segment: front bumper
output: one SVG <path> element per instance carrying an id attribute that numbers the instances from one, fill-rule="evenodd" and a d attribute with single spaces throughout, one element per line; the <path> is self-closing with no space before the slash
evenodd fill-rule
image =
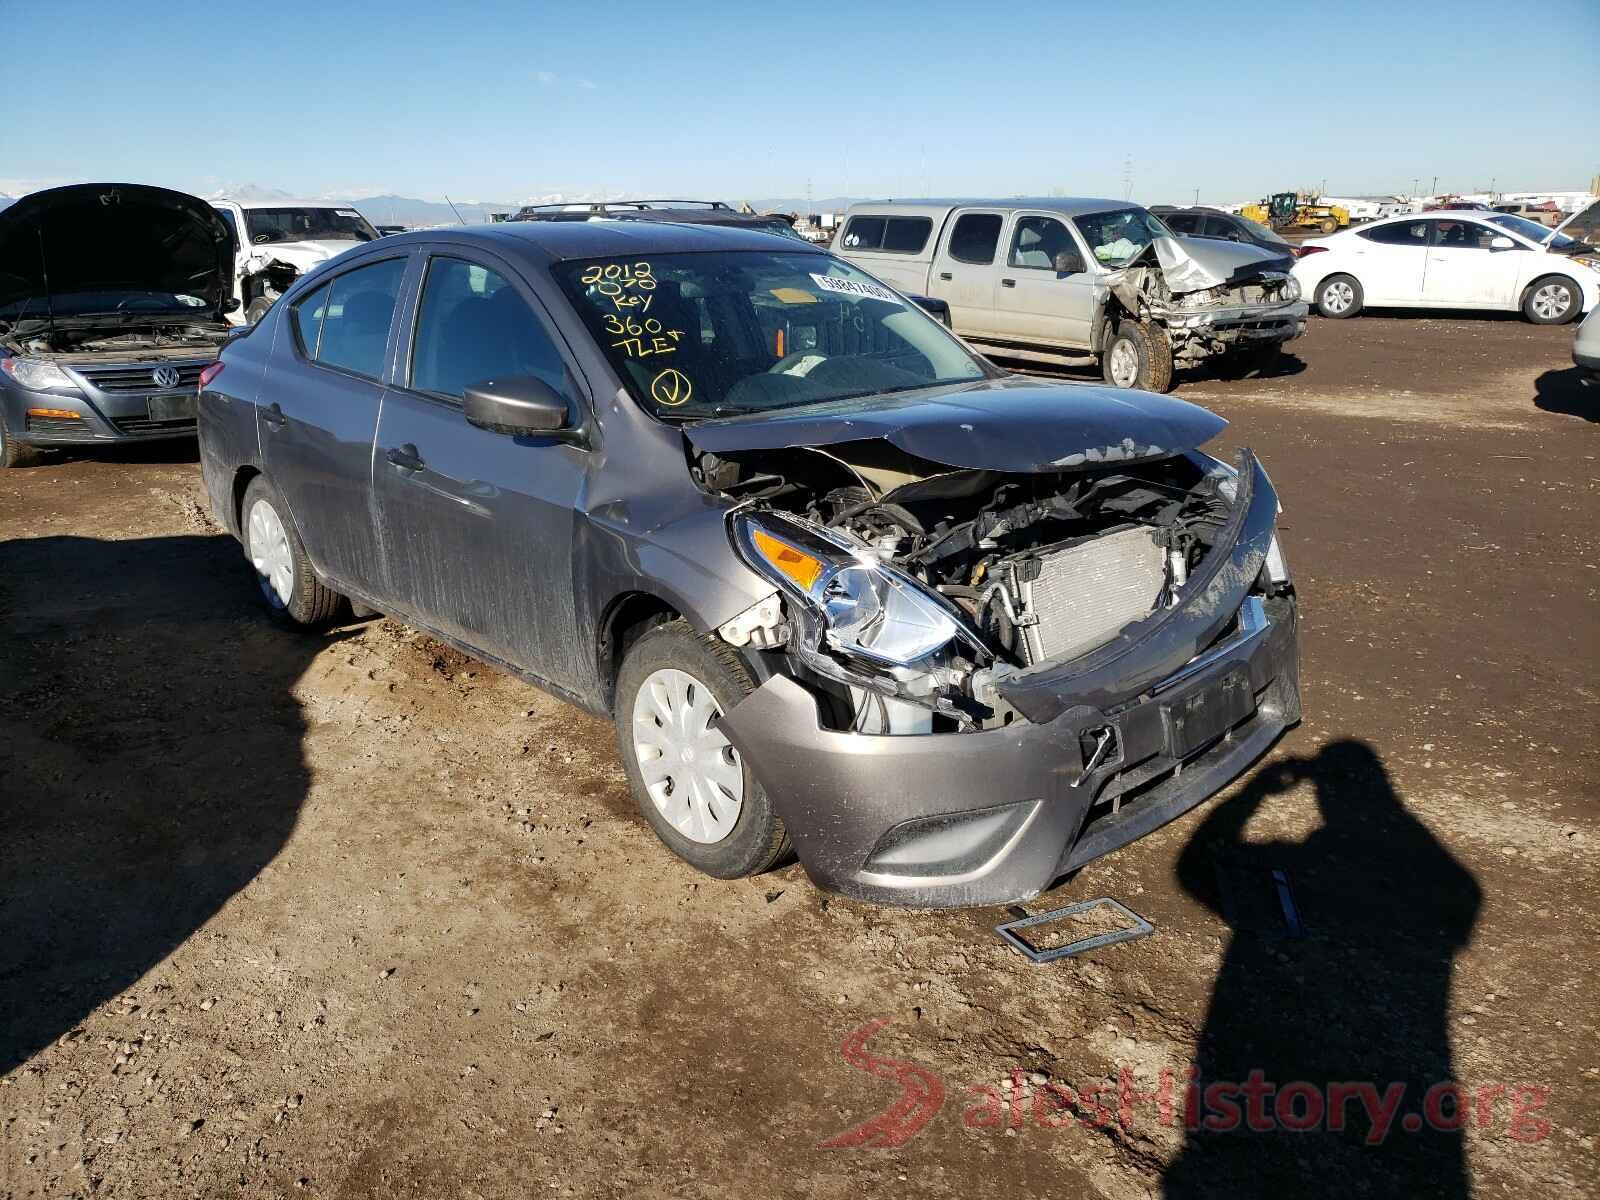
<path id="1" fill-rule="evenodd" d="M 722 717 L 722 728 L 761 782 L 792 837 L 802 864 L 820 886 L 865 900 L 918 907 L 998 905 L 1034 897 L 1063 875 L 1150 832 L 1208 798 L 1234 779 L 1300 718 L 1298 619 L 1294 597 L 1251 595 L 1271 535 L 1277 497 L 1253 461 L 1229 535 L 1233 542 L 1179 607 L 1075 662 L 1024 673 L 999 689 L 1022 713 L 1014 724 L 979 732 L 873 737 L 823 728 L 814 697 L 788 676 L 774 675 Z"/>
<path id="2" fill-rule="evenodd" d="M 1297 301 L 1289 304 L 1260 307 L 1226 307 L 1191 311 L 1173 310 L 1165 316 L 1164 321 L 1178 358 L 1188 361 L 1236 350 L 1290 341 L 1305 334 L 1309 310 L 1307 302 Z"/>
<path id="3" fill-rule="evenodd" d="M 19 442 L 40 446 L 67 446 L 99 443 L 154 440 L 195 436 L 197 426 L 193 404 L 187 405 L 189 415 L 173 417 L 162 411 L 163 406 L 197 397 L 194 385 L 170 389 L 152 388 L 108 393 L 84 382 L 77 392 L 26 389 L 8 376 L 0 386 L 0 403 L 5 404 L 8 427 Z M 196 364 L 184 363 L 185 370 L 196 370 Z"/>

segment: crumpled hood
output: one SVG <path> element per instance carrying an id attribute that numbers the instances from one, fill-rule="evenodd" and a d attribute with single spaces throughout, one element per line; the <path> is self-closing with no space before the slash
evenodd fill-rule
<path id="1" fill-rule="evenodd" d="M 1215 239 L 1159 237 L 1127 266 L 1148 265 L 1152 257 L 1159 264 L 1168 287 L 1174 295 L 1221 286 L 1235 286 L 1250 282 L 1266 271 L 1287 275 L 1292 268 L 1292 256 L 1276 253 L 1257 246 Z"/>
<path id="2" fill-rule="evenodd" d="M 52 309 L 48 298 L 107 291 L 147 291 L 193 297 L 193 316 L 221 318 L 221 304 L 230 296 L 233 250 L 228 228 L 212 206 L 194 196 L 158 187 L 115 183 L 91 183 L 37 191 L 0 211 L 0 319 L 43 316 Z"/>
<path id="3" fill-rule="evenodd" d="M 685 425 L 684 434 L 697 451 L 716 453 L 830 445 L 880 437 L 905 452 L 946 466 L 1012 472 L 1037 472 L 1090 467 L 1103 463 L 1159 458 L 1199 447 L 1226 427 L 1227 421 L 1198 406 L 1149 392 L 1011 377 L 873 400 L 869 397 L 829 402 L 772 413 L 720 419 Z"/>
<path id="4" fill-rule="evenodd" d="M 284 262 L 294 267 L 302 274 L 323 263 L 349 250 L 368 244 L 363 242 L 346 240 L 305 240 L 301 241 L 267 243 L 250 247 L 250 257 L 263 263 L 275 260 Z"/>

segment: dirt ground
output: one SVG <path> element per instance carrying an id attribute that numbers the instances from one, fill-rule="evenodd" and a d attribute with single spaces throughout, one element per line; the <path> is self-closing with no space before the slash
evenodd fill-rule
<path id="1" fill-rule="evenodd" d="M 1581 389 L 1568 359 L 1572 333 L 1508 320 L 1371 317 L 1314 324 L 1273 379 L 1183 381 L 1179 394 L 1231 419 L 1223 444 L 1256 448 L 1284 496 L 1283 541 L 1303 598 L 1305 721 L 1224 796 L 1069 879 L 1029 911 L 1108 894 L 1153 922 L 1154 935 L 1036 967 L 994 936 L 1004 911 L 900 912 L 824 896 L 794 866 L 738 883 L 700 878 L 668 855 L 635 813 L 608 726 L 384 619 L 301 637 L 264 619 L 236 546 L 209 521 L 192 446 L 63 457 L 0 477 L 0 1197 L 298 1195 L 339 1197 L 1012 1195 L 1593 1195 L 1600 1086 L 1600 824 L 1596 676 L 1600 390 Z M 1283 1126 L 1333 1103 L 1333 1084 L 1406 1085 L 1385 1137 L 1354 1101 L 1307 1133 L 1185 1130 L 1190 1065 L 1201 1080 L 1299 1085 Z M 1305 932 L 1289 935 L 1272 871 L 1287 880 Z M 1425 1087 L 1461 1084 L 1461 1129 L 1442 1090 L 1430 1109 Z"/>

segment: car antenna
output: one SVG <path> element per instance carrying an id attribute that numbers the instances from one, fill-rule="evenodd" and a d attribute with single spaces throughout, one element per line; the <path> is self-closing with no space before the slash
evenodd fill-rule
<path id="1" fill-rule="evenodd" d="M 459 223 L 463 225 L 467 224 L 446 193 L 445 198 L 448 205 L 450 206 L 457 217 Z"/>

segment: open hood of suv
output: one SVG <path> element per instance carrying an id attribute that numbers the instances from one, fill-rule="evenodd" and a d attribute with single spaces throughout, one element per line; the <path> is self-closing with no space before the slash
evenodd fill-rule
<path id="1" fill-rule="evenodd" d="M 231 287 L 233 251 L 228 228 L 210 204 L 188 194 L 145 185 L 94 183 L 44 190 L 24 197 L 0 212 L 0 322 L 46 322 L 54 307 L 58 320 L 67 307 L 75 317 L 123 316 L 136 319 L 145 311 L 140 305 L 105 313 L 84 311 L 81 305 L 56 305 L 51 300 L 86 293 L 152 292 L 187 298 L 160 314 L 170 320 L 219 319 Z"/>
<path id="2" fill-rule="evenodd" d="M 698 451 L 715 453 L 831 445 L 880 437 L 906 453 L 947 466 L 1011 472 L 1040 472 L 1089 467 L 1104 463 L 1159 458 L 1199 447 L 1226 427 L 1227 421 L 1193 404 L 1147 392 L 1017 378 L 1006 378 L 881 398 L 860 397 L 774 412 L 687 424 L 684 434 Z"/>

